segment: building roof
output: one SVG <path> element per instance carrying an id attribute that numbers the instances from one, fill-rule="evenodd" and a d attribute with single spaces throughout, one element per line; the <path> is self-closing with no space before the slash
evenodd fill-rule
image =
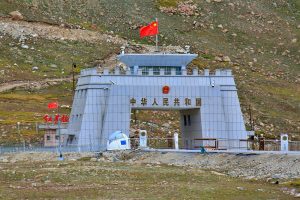
<path id="1" fill-rule="evenodd" d="M 127 66 L 129 67 L 134 66 L 182 66 L 187 66 L 191 61 L 197 57 L 197 54 L 163 54 L 159 53 L 161 54 L 121 54 L 116 57 Z"/>

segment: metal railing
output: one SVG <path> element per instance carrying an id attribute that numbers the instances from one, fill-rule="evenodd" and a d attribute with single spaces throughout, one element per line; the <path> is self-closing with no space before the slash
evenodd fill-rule
<path id="1" fill-rule="evenodd" d="M 181 137 L 179 140 L 179 149 L 200 149 L 203 147 L 210 150 L 230 150 L 234 149 L 243 150 L 253 150 L 276 151 L 280 151 L 281 145 L 279 140 L 263 140 L 263 149 L 261 149 L 261 141 L 255 140 L 236 140 L 226 139 L 204 138 L 194 139 L 192 144 L 186 145 Z M 29 144 L 19 143 L 21 144 L 9 145 L 0 145 L 0 153 L 25 152 L 46 152 L 59 153 L 59 147 L 46 147 L 39 143 L 33 144 Z M 147 147 L 154 149 L 174 149 L 175 147 L 174 138 L 170 137 L 166 138 L 154 137 L 148 137 L 147 140 Z M 62 152 L 96 152 L 100 150 L 106 149 L 106 146 L 99 146 L 83 145 L 85 146 L 71 145 L 66 146 L 62 145 Z M 289 151 L 300 151 L 300 141 L 289 141 Z M 131 149 L 139 149 L 139 138 L 130 138 Z"/>
<path id="2" fill-rule="evenodd" d="M 158 149 L 174 149 L 175 147 L 174 139 L 173 137 L 165 138 L 154 137 L 150 138 L 147 138 L 147 145 L 149 148 Z M 136 149 L 139 148 L 139 138 L 130 138 L 131 145 L 132 149 Z M 179 143 L 179 148 L 183 148 L 181 141 Z"/>
<path id="3" fill-rule="evenodd" d="M 27 152 L 44 152 L 59 153 L 59 148 L 58 146 L 52 147 L 45 147 L 41 145 L 37 144 L 38 145 L 28 145 L 24 146 L 23 144 L 18 144 L 16 145 L 12 145 L 0 146 L 0 154 L 3 153 L 8 153 Z M 92 147 L 89 145 L 80 146 L 76 145 L 71 145 L 65 146 L 65 145 L 61 147 L 63 153 L 64 152 L 97 152 L 102 148 L 98 147 Z"/>

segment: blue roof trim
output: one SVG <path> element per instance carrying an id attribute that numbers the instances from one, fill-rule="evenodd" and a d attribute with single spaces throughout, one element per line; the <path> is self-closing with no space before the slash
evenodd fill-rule
<path id="1" fill-rule="evenodd" d="M 194 59 L 199 55 L 196 54 L 121 54 L 117 56 L 118 60 L 122 62 L 127 66 L 129 67 L 134 66 L 181 66 L 186 66 Z"/>

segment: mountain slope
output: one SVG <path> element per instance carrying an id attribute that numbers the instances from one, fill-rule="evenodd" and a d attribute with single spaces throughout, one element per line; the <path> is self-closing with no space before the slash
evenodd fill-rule
<path id="1" fill-rule="evenodd" d="M 300 28 L 300 3 L 296 0 L 262 0 L 245 1 L 241 0 L 223 0 L 219 1 L 211 0 L 199 0 L 187 1 L 175 0 L 141 1 L 127 0 L 126 2 L 117 0 L 104 1 L 90 0 L 86 1 L 74 0 L 67 1 L 57 0 L 2 0 L 0 4 L 0 16 L 5 17 L 13 10 L 19 10 L 27 21 L 42 22 L 68 28 L 87 29 L 100 34 L 110 34 L 127 40 L 131 45 L 131 41 L 143 44 L 154 44 L 153 38 L 140 39 L 138 35 L 138 28 L 157 17 L 160 23 L 160 45 L 176 45 L 183 46 L 187 44 L 191 46 L 192 51 L 200 55 L 190 67 L 207 68 L 213 70 L 217 68 L 232 68 L 236 79 L 245 119 L 249 126 L 247 106 L 251 105 L 255 119 L 256 129 L 270 135 L 277 135 L 281 132 L 289 132 L 298 138 L 300 130 Z M 47 70 L 51 65 L 66 66 L 74 60 L 82 66 L 90 66 L 98 63 L 102 59 L 118 51 L 119 45 L 112 45 L 104 40 L 101 45 L 96 42 L 50 40 L 37 38 L 32 40 L 38 45 L 44 44 L 42 50 L 48 47 L 48 53 L 41 54 L 37 57 L 30 55 L 18 57 L 20 65 L 24 66 L 24 73 L 28 73 L 32 79 L 43 78 L 44 74 L 55 77 L 61 77 L 61 70 Z M 0 70 L 9 65 L 14 66 L 14 51 L 0 55 Z M 31 67 L 37 61 L 48 67 L 42 67 L 43 73 L 32 76 Z M 20 46 L 16 40 L 7 35 L 1 41 L 5 50 L 12 43 Z M 33 63 L 22 64 L 27 60 L 27 56 L 32 56 Z M 65 75 L 70 73 L 70 68 L 64 67 Z M 76 49 L 76 57 L 72 59 L 73 53 Z M 52 57 L 46 56 L 51 51 Z M 13 74 L 19 74 L 14 69 Z M 24 77 L 16 76 L 18 80 Z"/>

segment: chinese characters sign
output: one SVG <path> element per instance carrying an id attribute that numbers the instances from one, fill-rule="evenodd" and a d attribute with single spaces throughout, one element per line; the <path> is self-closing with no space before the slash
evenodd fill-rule
<path id="1" fill-rule="evenodd" d="M 200 107 L 202 103 L 201 100 L 201 98 L 187 98 L 189 97 L 183 98 L 176 98 L 178 97 L 172 98 L 168 97 L 158 98 L 150 98 L 144 97 L 136 98 L 132 97 L 131 99 L 130 97 L 130 105 L 134 107 L 178 107 Z"/>

